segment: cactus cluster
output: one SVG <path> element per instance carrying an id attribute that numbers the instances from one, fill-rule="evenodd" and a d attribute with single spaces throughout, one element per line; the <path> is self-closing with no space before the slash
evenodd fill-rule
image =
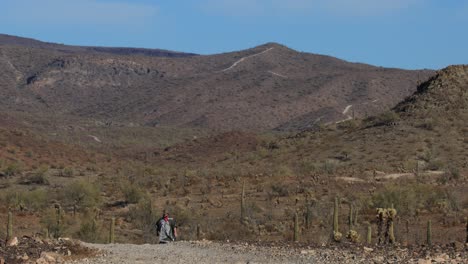
<path id="1" fill-rule="evenodd" d="M 395 243 L 394 228 L 394 221 L 397 213 L 396 209 L 394 209 L 392 204 L 392 208 L 377 208 L 377 214 L 378 234 L 377 232 L 378 238 L 378 243 L 380 244 L 384 243 L 388 243 L 392 244 Z M 384 233 L 384 229 L 385 227 L 385 231 Z"/>
<path id="2" fill-rule="evenodd" d="M 347 236 L 348 239 L 352 242 L 356 243 L 360 241 L 360 236 L 357 231 L 356 231 L 353 229 L 356 222 L 355 217 L 357 216 L 356 211 L 356 210 L 353 203 L 349 203 L 349 214 L 348 218 L 349 230 Z"/>
<path id="3" fill-rule="evenodd" d="M 339 232 L 339 221 L 338 223 L 339 217 L 339 202 L 338 197 L 335 197 L 334 207 L 333 216 L 333 231 L 332 236 L 333 234 L 333 240 L 337 242 L 340 242 L 342 238 L 342 233 Z"/>

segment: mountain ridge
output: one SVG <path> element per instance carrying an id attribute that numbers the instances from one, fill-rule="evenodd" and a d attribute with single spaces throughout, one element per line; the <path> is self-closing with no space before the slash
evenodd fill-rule
<path id="1" fill-rule="evenodd" d="M 212 55 L 173 57 L 159 57 L 129 54 L 115 54 L 94 51 L 64 52 L 54 48 L 39 48 L 10 45 L 0 45 L 0 78 L 3 84 L 0 91 L 4 95 L 2 102 L 5 108 L 19 111 L 50 112 L 94 119 L 132 123 L 147 126 L 180 126 L 197 127 L 221 131 L 238 130 L 260 131 L 276 129 L 281 130 L 301 130 L 309 128 L 318 118 L 320 123 L 336 122 L 347 119 L 351 116 L 359 117 L 386 110 L 413 92 L 418 81 L 428 78 L 434 72 L 429 70 L 411 71 L 378 67 L 359 63 L 352 63 L 329 56 L 298 52 L 276 43 L 269 43 L 246 50 Z M 349 113 L 344 114 L 343 109 L 351 107 Z"/>

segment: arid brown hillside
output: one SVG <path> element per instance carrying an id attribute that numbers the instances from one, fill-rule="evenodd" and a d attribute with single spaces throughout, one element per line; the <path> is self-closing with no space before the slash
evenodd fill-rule
<path id="1" fill-rule="evenodd" d="M 468 66 L 452 66 L 437 72 L 436 76 L 418 86 L 418 91 L 389 111 L 362 120 L 354 119 L 322 127 L 320 130 L 295 134 L 276 140 L 272 137 L 257 141 L 254 145 L 257 149 L 253 151 L 239 149 L 237 153 L 229 150 L 230 142 L 226 141 L 226 152 L 233 155 L 230 159 L 212 160 L 212 164 L 221 167 L 228 167 L 232 164 L 237 164 L 247 171 L 277 172 L 283 170 L 290 174 L 329 173 L 362 177 L 364 172 L 374 170 L 388 172 L 412 173 L 419 170 L 445 171 L 448 178 L 452 173 L 456 178 L 468 171 Z M 207 140 L 198 140 L 184 146 L 175 147 L 159 158 L 183 161 L 183 157 L 191 157 L 185 161 L 196 162 L 200 148 L 204 149 L 204 145 L 221 144 L 218 140 L 211 142 Z M 240 139 L 242 135 L 236 134 L 237 142 L 246 141 L 250 136 L 244 134 L 245 140 Z M 211 156 L 206 150 L 204 157 Z M 199 161 L 207 162 L 205 158 L 200 158 Z"/>
<path id="2" fill-rule="evenodd" d="M 434 72 L 430 71 L 407 71 L 346 62 L 332 57 L 297 52 L 277 44 L 267 44 L 249 50 L 208 56 L 176 56 L 172 53 L 153 56 L 152 51 L 132 49 L 83 47 L 66 46 L 0 35 L 0 101 L 2 109 L 39 113 L 51 113 L 110 121 L 152 126 L 184 126 L 223 130 L 265 130 L 274 129 L 287 130 L 306 129 L 318 124 L 375 114 L 386 110 L 414 92 L 417 82 L 425 80 Z"/>

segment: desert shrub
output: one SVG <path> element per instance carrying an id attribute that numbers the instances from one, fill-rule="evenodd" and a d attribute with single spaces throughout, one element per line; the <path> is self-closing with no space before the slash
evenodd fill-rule
<path id="1" fill-rule="evenodd" d="M 352 129 L 350 130 L 358 128 L 360 125 L 359 121 L 354 119 L 351 119 L 346 121 L 338 123 L 337 126 L 338 129 L 344 129 L 342 130 Z"/>
<path id="2" fill-rule="evenodd" d="M 124 181 L 120 183 L 120 190 L 122 193 L 126 202 L 133 204 L 137 203 L 147 195 L 143 189 L 136 184 L 128 181 Z"/>
<path id="3" fill-rule="evenodd" d="M 2 192 L 0 197 L 0 201 L 5 204 L 9 207 L 21 210 L 39 211 L 47 207 L 51 198 L 47 191 L 43 189 L 37 189 L 29 191 L 26 191 L 10 189 L 10 190 Z"/>
<path id="4" fill-rule="evenodd" d="M 387 111 L 377 116 L 367 119 L 366 122 L 367 122 L 374 126 L 381 126 L 390 125 L 398 121 L 400 117 L 399 116 L 398 114 L 392 111 Z"/>
<path id="5" fill-rule="evenodd" d="M 79 208 L 89 208 L 98 206 L 100 202 L 100 191 L 99 186 L 94 183 L 92 183 L 82 180 L 78 180 L 64 187 L 62 194 L 62 199 L 69 205 L 75 205 Z"/>
<path id="6" fill-rule="evenodd" d="M 39 169 L 35 172 L 31 174 L 26 177 L 23 182 L 28 184 L 32 184 L 45 185 L 49 184 L 49 182 L 48 177 L 47 177 L 45 172 Z"/>
<path id="7" fill-rule="evenodd" d="M 95 213 L 93 210 L 87 210 L 80 218 L 80 223 L 79 230 L 75 233 L 76 237 L 83 241 L 93 243 L 102 243 L 106 241 L 104 232 L 105 232 L 104 228 L 103 228 L 101 223 L 97 221 Z"/>
<path id="8" fill-rule="evenodd" d="M 273 196 L 281 197 L 285 197 L 289 195 L 290 193 L 289 186 L 285 184 L 281 183 L 274 183 L 272 184 L 271 185 L 271 192 Z"/>
<path id="9" fill-rule="evenodd" d="M 77 238 L 78 238 L 83 241 L 93 243 L 99 242 L 100 235 L 99 234 L 100 229 L 98 224 L 96 220 L 94 219 L 87 219 L 82 222 L 78 231 L 76 234 Z"/>
<path id="10" fill-rule="evenodd" d="M 457 167 L 453 165 L 449 165 L 447 169 L 446 168 L 446 172 L 450 177 L 450 179 L 456 180 L 460 179 L 460 172 L 458 168 L 459 167 Z"/>
<path id="11" fill-rule="evenodd" d="M 275 175 L 280 176 L 290 176 L 294 175 L 294 173 L 292 169 L 289 166 L 285 165 L 277 165 L 275 169 Z"/>
<path id="12" fill-rule="evenodd" d="M 416 127 L 432 131 L 434 128 L 436 121 L 432 118 L 427 118 L 419 122 L 416 126 Z"/>
<path id="13" fill-rule="evenodd" d="M 13 164 L 9 164 L 4 170 L 5 175 L 8 176 L 13 176 L 21 173 L 22 170 L 20 165 L 17 163 L 11 163 Z"/>
<path id="14" fill-rule="evenodd" d="M 418 184 L 405 185 L 407 186 L 395 185 L 390 185 L 380 190 L 373 195 L 371 199 L 371 206 L 374 208 L 389 208 L 393 205 L 400 215 L 413 215 L 418 211 L 422 209 L 428 210 L 432 210 L 439 207 L 440 203 L 448 202 L 449 198 L 444 190 L 430 185 Z"/>
<path id="15" fill-rule="evenodd" d="M 50 236 L 60 237 L 61 236 L 66 232 L 67 228 L 66 222 L 65 220 L 66 216 L 63 212 L 58 216 L 55 208 L 48 208 L 41 213 L 40 218 L 40 223 L 43 228 L 46 229 Z"/>
<path id="16" fill-rule="evenodd" d="M 60 173 L 61 176 L 66 177 L 73 177 L 74 173 L 74 170 L 73 169 L 69 167 L 66 167 L 62 169 Z"/>
<path id="17" fill-rule="evenodd" d="M 138 228 L 142 230 L 144 235 L 143 238 L 145 242 L 152 243 L 156 242 L 157 238 L 155 237 L 156 231 L 156 222 L 160 216 L 153 207 L 152 201 L 149 199 L 142 199 L 134 206 L 130 207 L 128 215 L 129 220 Z"/>
<path id="18" fill-rule="evenodd" d="M 23 202 L 26 208 L 33 211 L 40 211 L 47 207 L 49 204 L 50 200 L 50 196 L 47 190 L 43 189 L 36 189 L 34 190 L 20 193 L 20 198 Z"/>
<path id="19" fill-rule="evenodd" d="M 339 161 L 331 159 L 327 159 L 326 161 L 321 164 L 321 170 L 323 173 L 330 174 L 334 174 L 337 170 L 339 166 Z"/>
<path id="20" fill-rule="evenodd" d="M 439 170 L 443 168 L 444 168 L 444 162 L 442 160 L 438 159 L 431 159 L 427 164 L 426 168 L 430 170 Z"/>

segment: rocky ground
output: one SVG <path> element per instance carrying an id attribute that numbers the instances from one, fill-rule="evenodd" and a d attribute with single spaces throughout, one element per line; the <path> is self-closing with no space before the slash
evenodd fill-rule
<path id="1" fill-rule="evenodd" d="M 349 263 L 468 263 L 468 255 L 466 249 L 462 247 L 457 249 L 457 245 L 449 245 L 445 247 L 435 247 L 430 250 L 423 248 L 401 248 L 397 247 L 385 248 L 369 248 L 361 246 L 342 245 L 338 246 L 317 247 L 313 248 L 302 245 L 261 245 L 245 243 L 222 243 L 207 241 L 183 241 L 165 245 L 132 245 L 122 244 L 106 245 L 84 244 L 88 247 L 98 249 L 100 253 L 100 257 L 77 260 L 68 263 L 81 263 L 102 264 L 127 263 L 219 263 Z"/>
<path id="2" fill-rule="evenodd" d="M 325 246 L 311 246 L 303 244 L 289 243 L 237 243 L 204 241 L 182 241 L 164 245 L 146 244 L 142 245 L 126 244 L 90 244 L 66 239 L 52 240 L 44 240 L 28 237 L 23 237 L 9 245 L 1 244 L 0 251 L 0 264 L 22 263 L 37 264 L 60 263 L 74 264 L 83 263 L 91 264 L 136 263 L 144 264 L 165 263 L 261 263 L 379 263 L 416 263 L 420 264 L 439 263 L 468 263 L 468 246 L 460 243 L 453 243 L 445 246 L 423 247 L 376 246 L 372 247 L 345 243 Z"/>
<path id="3" fill-rule="evenodd" d="M 51 240 L 47 239 L 45 240 L 34 237 L 24 236 L 20 238 L 15 237 L 4 244 L 4 241 L 0 241 L 0 264 L 32 263 L 36 264 L 58 263 L 62 263 L 67 260 L 82 259 L 88 257 L 96 256 L 97 251 L 92 248 L 83 246 L 81 242 L 68 239 Z"/>

